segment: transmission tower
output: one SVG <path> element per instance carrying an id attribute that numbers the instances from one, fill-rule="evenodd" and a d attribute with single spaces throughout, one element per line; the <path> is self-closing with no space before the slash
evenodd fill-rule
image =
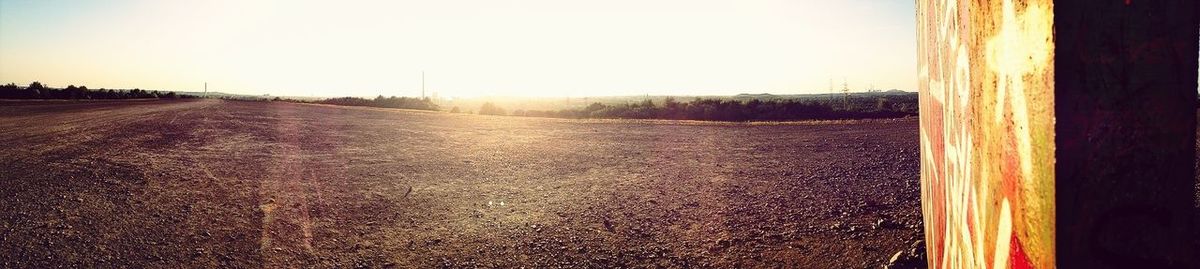
<path id="1" fill-rule="evenodd" d="M 850 106 L 849 105 L 849 94 L 850 90 L 848 86 L 848 84 L 845 78 L 844 77 L 843 86 L 843 90 L 842 88 L 844 103 L 844 108 L 848 110 Z"/>
<path id="2" fill-rule="evenodd" d="M 829 81 L 829 99 L 830 103 L 832 103 L 836 95 L 834 90 L 834 86 L 832 78 L 830 78 Z"/>

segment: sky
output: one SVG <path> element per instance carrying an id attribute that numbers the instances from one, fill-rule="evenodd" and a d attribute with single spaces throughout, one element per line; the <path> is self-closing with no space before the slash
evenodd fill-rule
<path id="1" fill-rule="evenodd" d="M 58 88 L 70 84 L 97 87 L 200 91 L 207 81 L 210 91 L 291 96 L 420 96 L 423 72 L 426 90 L 448 97 L 497 96 L 722 95 L 744 93 L 828 93 L 831 79 L 839 90 L 844 80 L 855 92 L 869 88 L 916 91 L 915 9 L 911 0 L 820 1 L 816 0 L 615 0 L 593 1 L 541 0 L 340 1 L 158 0 L 0 0 L 0 82 L 24 85 L 36 80 Z"/>

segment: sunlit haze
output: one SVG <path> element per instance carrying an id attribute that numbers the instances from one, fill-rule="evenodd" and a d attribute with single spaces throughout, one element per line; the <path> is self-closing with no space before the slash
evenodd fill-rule
<path id="1" fill-rule="evenodd" d="M 0 82 L 23 84 L 36 80 L 57 88 L 72 84 L 99 87 L 199 91 L 207 81 L 211 90 L 233 93 L 297 96 L 420 96 L 424 71 L 427 91 L 446 96 L 712 95 L 746 93 L 827 93 L 831 78 L 839 90 L 844 79 L 855 92 L 866 88 L 916 90 L 914 10 L 912 1 L 660 1 L 638 0 L 578 1 L 142 1 L 0 1 Z"/>

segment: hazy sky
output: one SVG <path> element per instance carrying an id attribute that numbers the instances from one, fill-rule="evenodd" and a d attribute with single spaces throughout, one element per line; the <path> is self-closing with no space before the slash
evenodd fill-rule
<path id="1" fill-rule="evenodd" d="M 26 84 L 37 79 L 57 88 L 70 84 L 115 88 L 200 90 L 207 81 L 211 90 L 237 93 L 310 96 L 420 95 L 422 69 L 426 72 L 427 88 L 444 96 L 561 96 L 658 94 L 827 93 L 831 77 L 840 89 L 844 77 L 854 91 L 866 88 L 916 90 L 915 14 L 912 0 L 873 1 L 641 0 L 568 1 L 564 0 L 310 1 L 0 0 L 0 82 Z"/>

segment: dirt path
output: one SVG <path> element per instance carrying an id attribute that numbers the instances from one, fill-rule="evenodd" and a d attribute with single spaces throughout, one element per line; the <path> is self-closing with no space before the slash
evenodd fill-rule
<path id="1" fill-rule="evenodd" d="M 583 121 L 485 116 L 276 103 L 205 100 L 197 101 L 77 102 L 11 102 L 0 104 L 0 143 L 9 149 L 0 154 L 0 256 L 0 268 L 71 266 L 92 267 L 372 267 L 791 267 L 876 267 L 921 238 L 918 196 L 917 137 L 915 120 L 831 124 L 754 126 Z"/>

